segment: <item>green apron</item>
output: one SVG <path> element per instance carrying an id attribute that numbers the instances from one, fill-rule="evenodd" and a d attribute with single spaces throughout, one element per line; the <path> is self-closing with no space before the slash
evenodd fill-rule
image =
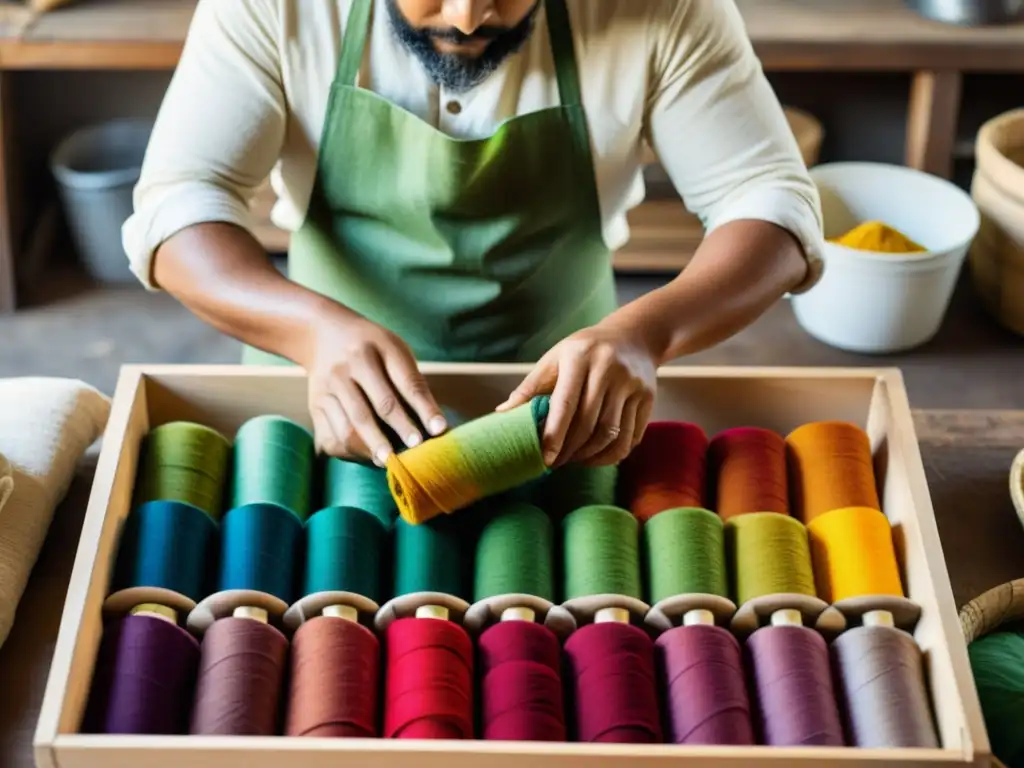
<path id="1" fill-rule="evenodd" d="M 328 102 L 315 182 L 306 219 L 291 241 L 288 278 L 342 304 L 402 337 L 420 361 L 475 362 L 533 362 L 565 337 L 604 318 L 617 307 L 611 255 L 604 242 L 588 129 L 582 104 L 570 23 L 564 0 L 545 0 L 561 105 L 507 120 L 490 139 L 455 140 L 407 111 L 356 85 L 369 31 L 374 0 L 353 0 L 336 77 Z M 285 361 L 249 348 L 243 359 L 252 365 Z"/>

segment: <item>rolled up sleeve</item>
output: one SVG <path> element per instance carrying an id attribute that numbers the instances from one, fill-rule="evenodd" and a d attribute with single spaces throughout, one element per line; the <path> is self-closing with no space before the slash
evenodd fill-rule
<path id="1" fill-rule="evenodd" d="M 159 111 L 134 196 L 134 213 L 123 225 L 122 240 L 133 272 L 149 290 L 158 290 L 152 278 L 155 253 L 166 240 L 184 229 L 201 223 L 225 222 L 251 230 L 249 206 L 253 194 L 275 165 L 285 136 L 286 112 L 276 28 L 277 10 L 275 0 L 199 0 L 181 59 Z"/>
<path id="2" fill-rule="evenodd" d="M 689 210 L 701 218 L 708 233 L 732 221 L 747 219 L 768 221 L 790 232 L 801 245 L 809 266 L 805 280 L 793 293 L 809 290 L 821 275 L 823 241 L 821 207 L 818 192 L 808 173 L 792 130 L 753 50 L 734 0 L 684 0 L 664 4 L 663 17 L 653 25 L 655 41 L 647 120 L 652 145 Z"/>

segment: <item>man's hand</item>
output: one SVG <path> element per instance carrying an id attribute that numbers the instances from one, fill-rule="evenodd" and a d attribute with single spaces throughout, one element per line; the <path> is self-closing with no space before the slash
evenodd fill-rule
<path id="1" fill-rule="evenodd" d="M 425 440 L 421 430 L 409 413 L 413 413 L 431 436 L 438 436 L 448 427 L 408 346 L 395 334 L 358 316 L 345 312 L 320 318 L 312 330 L 309 362 L 303 362 L 309 376 L 309 406 L 314 426 L 317 449 L 335 457 L 359 460 L 369 459 L 383 467 L 394 449 L 379 425 L 381 421 L 388 426 L 411 448 Z"/>
<path id="2" fill-rule="evenodd" d="M 543 438 L 544 459 L 549 467 L 558 467 L 570 462 L 579 462 L 594 466 L 614 464 L 623 460 L 641 440 L 651 415 L 656 387 L 657 358 L 634 329 L 603 323 L 573 334 L 550 350 L 498 411 L 520 406 L 541 394 L 551 394 L 551 404 Z"/>

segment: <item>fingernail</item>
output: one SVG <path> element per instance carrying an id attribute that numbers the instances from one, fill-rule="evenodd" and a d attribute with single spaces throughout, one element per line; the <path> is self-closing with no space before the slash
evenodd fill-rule
<path id="1" fill-rule="evenodd" d="M 375 462 L 381 467 L 385 466 L 392 452 L 390 448 L 382 447 L 377 450 L 375 456 Z"/>
<path id="2" fill-rule="evenodd" d="M 436 436 L 444 432 L 447 427 L 447 421 L 442 417 L 438 416 L 433 418 L 428 425 L 431 435 Z"/>
<path id="3" fill-rule="evenodd" d="M 409 435 L 406 440 L 407 446 L 411 448 L 419 445 L 422 441 L 422 437 L 418 432 L 414 432 Z"/>

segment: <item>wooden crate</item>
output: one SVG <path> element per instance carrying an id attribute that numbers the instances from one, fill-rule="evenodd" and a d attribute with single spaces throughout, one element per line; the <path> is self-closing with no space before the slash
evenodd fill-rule
<path id="1" fill-rule="evenodd" d="M 101 606 L 108 589 L 120 528 L 129 510 L 141 439 L 149 429 L 172 420 L 195 420 L 231 434 L 248 418 L 274 412 L 308 425 L 305 374 L 296 368 L 172 367 L 126 367 L 120 377 L 77 555 L 35 741 L 38 768 L 172 768 L 279 768 L 284 765 L 312 768 L 396 768 L 414 765 L 418 768 L 519 768 L 607 768 L 796 766 L 990 764 L 989 747 L 958 621 L 904 385 L 898 369 L 794 369 L 669 367 L 661 371 L 654 418 L 694 421 L 710 433 L 734 426 L 757 425 L 785 433 L 808 421 L 846 419 L 864 427 L 871 438 L 883 507 L 893 526 L 907 592 L 923 609 L 914 635 L 922 648 L 943 749 L 928 750 L 797 749 L 506 743 L 477 741 L 459 742 L 193 737 L 127 737 L 78 734 L 101 636 Z M 484 365 L 424 365 L 438 401 L 466 417 L 486 412 L 502 401 L 528 370 L 526 366 Z"/>

